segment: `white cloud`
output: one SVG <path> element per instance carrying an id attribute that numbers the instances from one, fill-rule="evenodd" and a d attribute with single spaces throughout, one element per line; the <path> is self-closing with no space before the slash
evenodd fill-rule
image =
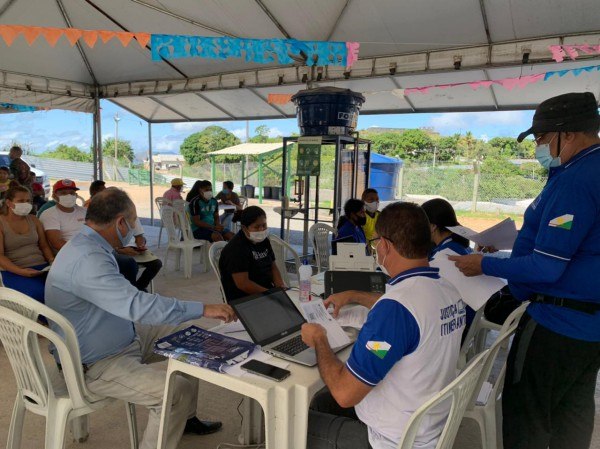
<path id="1" fill-rule="evenodd" d="M 179 152 L 179 148 L 181 144 L 181 140 L 172 139 L 168 138 L 161 138 L 156 141 L 153 145 L 153 150 L 158 151 Z"/>
<path id="2" fill-rule="evenodd" d="M 283 136 L 283 132 L 279 129 L 275 127 L 271 128 L 269 128 L 269 130 L 268 137 L 272 138 L 276 137 L 280 137 Z"/>
<path id="3" fill-rule="evenodd" d="M 482 141 L 487 142 L 490 140 L 489 136 L 486 134 L 481 134 L 479 137 Z"/>
<path id="4" fill-rule="evenodd" d="M 207 122 L 183 122 L 179 123 L 174 123 L 172 126 L 173 131 L 178 132 L 197 132 L 202 130 L 211 125 L 211 123 Z"/>
<path id="5" fill-rule="evenodd" d="M 504 129 L 522 126 L 527 124 L 529 120 L 526 112 L 522 111 L 499 111 L 497 112 L 466 112 L 437 114 L 430 118 L 428 125 L 443 133 L 451 133 L 460 131 L 475 130 L 479 127 L 492 126 Z"/>
<path id="6" fill-rule="evenodd" d="M 246 128 L 236 128 L 238 129 L 231 130 L 229 131 L 233 134 L 240 139 L 240 140 L 245 141 L 246 137 Z"/>

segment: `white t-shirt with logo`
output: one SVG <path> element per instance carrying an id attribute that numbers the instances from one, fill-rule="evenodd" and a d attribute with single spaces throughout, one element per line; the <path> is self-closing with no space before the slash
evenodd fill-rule
<path id="1" fill-rule="evenodd" d="M 462 334 L 466 320 L 465 306 L 458 291 L 447 280 L 440 278 L 438 268 L 422 267 L 405 271 L 391 279 L 385 293 L 373 306 L 358 337 L 346 366 L 356 378 L 373 388 L 355 408 L 357 415 L 369 428 L 369 440 L 373 449 L 395 449 L 403 434 L 407 423 L 414 411 L 449 384 L 456 376 L 456 369 Z M 450 409 L 450 402 L 435 409 L 423 419 L 415 441 L 415 448 L 434 449 Z"/>
<path id="2" fill-rule="evenodd" d="M 45 230 L 60 230 L 61 238 L 68 242 L 72 237 L 80 231 L 85 223 L 86 209 L 75 204 L 73 212 L 64 212 L 57 206 L 52 207 L 44 211 L 39 218 L 43 225 Z"/>

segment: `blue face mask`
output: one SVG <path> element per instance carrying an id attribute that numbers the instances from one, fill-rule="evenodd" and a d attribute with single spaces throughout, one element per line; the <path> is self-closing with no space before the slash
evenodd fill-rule
<path id="1" fill-rule="evenodd" d="M 126 235 L 124 237 L 121 233 L 119 229 L 118 222 L 116 226 L 117 235 L 121 244 L 121 247 L 124 247 L 132 240 L 134 231 L 126 220 L 125 219 L 125 223 L 126 225 L 128 230 Z"/>
<path id="2" fill-rule="evenodd" d="M 222 193 L 226 195 L 230 193 L 230 190 L 225 188 L 223 190 L 222 188 Z"/>
<path id="3" fill-rule="evenodd" d="M 556 167 L 561 165 L 560 157 L 555 157 L 557 158 L 552 157 L 550 150 L 550 145 L 548 144 L 537 145 L 535 152 L 535 156 L 538 161 L 544 168 L 549 169 L 552 167 Z"/>

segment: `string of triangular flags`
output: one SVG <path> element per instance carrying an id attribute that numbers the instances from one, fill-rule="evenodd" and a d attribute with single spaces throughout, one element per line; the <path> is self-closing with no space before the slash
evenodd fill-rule
<path id="1" fill-rule="evenodd" d="M 536 83 L 540 81 L 546 81 L 554 76 L 562 77 L 568 74 L 578 76 L 584 72 L 589 73 L 595 71 L 600 71 L 600 65 L 591 66 L 555 71 L 550 71 L 538 74 L 511 78 L 507 78 L 495 80 L 482 80 L 466 82 L 444 84 L 432 85 L 393 90 L 384 92 L 397 96 L 405 96 L 413 94 L 423 94 L 427 93 L 432 89 L 444 89 L 462 86 L 468 86 L 475 90 L 481 87 L 489 87 L 493 85 L 498 85 L 510 90 L 517 88 L 523 88 L 530 84 Z M 292 94 L 269 94 L 267 99 L 270 104 L 283 105 L 291 101 Z M 366 95 L 383 93 L 381 91 L 372 92 L 361 92 Z"/>
<path id="2" fill-rule="evenodd" d="M 41 36 L 51 47 L 55 47 L 63 35 L 73 47 L 80 39 L 92 49 L 100 40 L 104 45 L 115 38 L 126 48 L 134 38 L 141 47 L 151 46 L 152 59 L 156 61 L 173 59 L 198 57 L 212 59 L 245 58 L 246 62 L 265 64 L 276 62 L 280 64 L 293 64 L 295 57 L 305 59 L 307 65 L 325 66 L 329 65 L 350 67 L 357 61 L 360 44 L 356 42 L 312 41 L 303 41 L 292 39 L 252 39 L 228 37 L 211 37 L 187 35 L 155 34 L 140 32 L 132 32 L 101 30 L 88 30 L 71 28 L 40 27 L 21 25 L 0 25 L 0 35 L 7 46 L 11 46 L 18 37 L 22 36 L 30 46 Z"/>
<path id="3" fill-rule="evenodd" d="M 576 60 L 580 55 L 580 53 L 587 55 L 600 55 L 600 45 L 579 44 L 577 45 L 555 45 L 549 46 L 553 59 L 557 62 L 563 62 L 567 56 L 572 60 Z"/>

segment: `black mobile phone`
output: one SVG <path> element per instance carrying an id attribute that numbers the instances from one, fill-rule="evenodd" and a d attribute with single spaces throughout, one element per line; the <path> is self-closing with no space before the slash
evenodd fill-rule
<path id="1" fill-rule="evenodd" d="M 279 382 L 286 378 L 292 373 L 288 370 L 281 368 L 256 360 L 251 360 L 241 365 L 241 369 L 263 377 L 265 377 Z"/>

